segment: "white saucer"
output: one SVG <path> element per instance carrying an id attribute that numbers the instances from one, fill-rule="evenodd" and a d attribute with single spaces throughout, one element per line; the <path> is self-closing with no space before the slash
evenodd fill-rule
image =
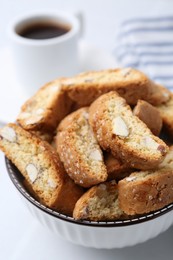
<path id="1" fill-rule="evenodd" d="M 14 121 L 18 113 L 21 106 L 28 97 L 22 90 L 22 88 L 17 81 L 16 77 L 15 77 L 13 65 L 10 52 L 8 48 L 0 49 L 0 51 L 1 84 L 0 105 L 0 109 L 1 113 L 0 120 L 9 121 Z M 80 72 L 92 70 L 98 70 L 112 68 L 116 67 L 116 62 L 112 55 L 92 45 L 82 41 L 80 43 Z"/>

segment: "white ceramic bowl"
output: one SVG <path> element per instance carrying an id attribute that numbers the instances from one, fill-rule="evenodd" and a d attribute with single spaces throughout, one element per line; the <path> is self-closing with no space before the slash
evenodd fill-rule
<path id="1" fill-rule="evenodd" d="M 108 249 L 113 248 L 120 248 L 133 245 L 147 241 L 147 240 L 155 237 L 167 229 L 172 225 L 173 221 L 173 203 L 159 210 L 146 215 L 141 217 L 136 217 L 135 219 L 110 222 L 76 221 L 72 218 L 65 215 L 59 213 L 44 206 L 34 199 L 26 190 L 22 184 L 22 180 L 23 178 L 19 172 L 13 164 L 6 158 L 6 164 L 9 176 L 22 198 L 28 208 L 34 217 L 46 227 L 54 233 L 56 233 L 62 237 L 73 243 L 84 246 L 88 247 L 99 248 L 104 248 Z"/>

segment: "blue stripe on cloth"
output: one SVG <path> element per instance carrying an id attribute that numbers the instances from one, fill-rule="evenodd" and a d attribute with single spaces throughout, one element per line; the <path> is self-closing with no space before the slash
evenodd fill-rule
<path id="1" fill-rule="evenodd" d="M 135 67 L 140 65 L 143 66 L 153 65 L 155 66 L 172 65 L 173 67 L 173 60 L 168 62 L 161 61 L 157 62 L 158 61 L 147 61 L 145 62 L 141 61 L 129 63 L 126 64 L 126 67 L 132 67 L 136 66 Z"/>
<path id="2" fill-rule="evenodd" d="M 170 56 L 173 56 L 173 52 L 166 52 L 162 53 L 156 52 L 149 52 L 151 51 L 145 52 L 136 52 L 136 50 L 132 51 L 123 50 L 121 54 L 117 53 L 117 55 L 118 59 L 122 59 L 128 56 L 132 56 L 132 55 L 136 56 L 140 58 L 141 57 L 145 57 L 149 56 L 150 57 L 154 56 L 158 57 L 162 56 L 160 57 L 167 57 L 167 55 L 170 59 Z"/>
<path id="3" fill-rule="evenodd" d="M 142 22 L 143 23 L 158 22 L 166 21 L 170 21 L 173 22 L 173 16 L 162 16 L 158 17 L 150 17 L 136 18 L 132 18 L 127 20 L 122 23 L 122 28 L 125 25 L 129 24 L 134 23 L 138 24 Z"/>
<path id="4" fill-rule="evenodd" d="M 168 26 L 170 27 L 164 27 L 160 28 L 152 27 L 149 28 L 143 27 L 132 29 L 130 29 L 124 32 L 121 32 L 119 35 L 119 37 L 125 37 L 131 34 L 136 33 L 142 33 L 146 32 L 149 33 L 147 32 L 152 33 L 150 32 L 154 33 L 163 32 L 161 33 L 173 32 L 173 26 Z"/>
<path id="5" fill-rule="evenodd" d="M 118 45 L 114 50 L 114 54 L 119 62 L 120 66 L 127 67 L 133 67 L 142 71 L 147 75 L 153 80 L 163 85 L 172 90 L 173 90 L 173 16 L 163 16 L 159 17 L 151 17 L 135 18 L 129 19 L 123 22 L 120 28 L 118 37 L 117 41 Z"/>
<path id="6" fill-rule="evenodd" d="M 123 44 L 119 46 L 116 47 L 119 48 L 127 48 L 134 47 L 132 48 L 143 47 L 162 47 L 173 46 L 173 42 L 169 41 L 171 42 L 165 41 L 167 42 L 162 41 L 161 42 L 157 42 L 141 43 L 136 43 L 138 44 L 128 42 L 127 44 Z M 119 40 L 121 40 L 120 38 Z"/>
<path id="7" fill-rule="evenodd" d="M 156 75 L 152 77 L 154 80 L 172 80 L 173 82 L 173 74 L 172 76 L 166 75 L 164 76 Z"/>
<path id="8" fill-rule="evenodd" d="M 146 51 L 137 52 L 137 50 L 131 51 L 126 51 L 126 50 L 120 55 L 117 56 L 122 57 L 126 55 L 126 54 L 131 55 L 136 55 L 140 57 L 145 56 L 173 56 L 173 51 L 171 52 L 167 51 L 169 52 L 159 53 L 161 52 Z"/>

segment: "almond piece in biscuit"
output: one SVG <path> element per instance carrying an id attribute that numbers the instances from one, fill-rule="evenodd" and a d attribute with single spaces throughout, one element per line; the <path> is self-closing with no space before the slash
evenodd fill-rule
<path id="1" fill-rule="evenodd" d="M 62 121 L 58 130 L 56 141 L 57 150 L 61 160 L 62 161 L 67 172 L 72 179 L 79 185 L 86 187 L 90 187 L 101 182 L 105 181 L 107 178 L 107 173 L 103 158 L 102 152 L 99 146 L 92 130 L 89 124 L 88 119 L 88 108 L 81 108 L 70 115 Z"/>
<path id="2" fill-rule="evenodd" d="M 110 92 L 103 95 L 93 102 L 89 110 L 89 121 L 91 125 L 99 143 L 104 150 L 110 150 L 113 155 L 129 165 L 130 167 L 140 169 L 149 169 L 157 167 L 158 165 L 164 158 L 168 149 L 167 145 L 160 139 L 152 134 L 150 130 L 147 127 L 140 119 L 133 115 L 131 108 L 127 105 L 126 101 L 115 92 Z"/>

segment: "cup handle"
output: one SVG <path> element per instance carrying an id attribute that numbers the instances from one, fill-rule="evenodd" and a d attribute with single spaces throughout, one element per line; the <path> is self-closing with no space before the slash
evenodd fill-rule
<path id="1" fill-rule="evenodd" d="M 84 30 L 85 24 L 84 26 L 85 22 L 84 19 L 84 15 L 82 11 L 76 11 L 73 13 L 74 15 L 78 20 L 80 24 L 79 36 L 80 38 L 83 37 L 84 33 L 85 28 Z"/>

